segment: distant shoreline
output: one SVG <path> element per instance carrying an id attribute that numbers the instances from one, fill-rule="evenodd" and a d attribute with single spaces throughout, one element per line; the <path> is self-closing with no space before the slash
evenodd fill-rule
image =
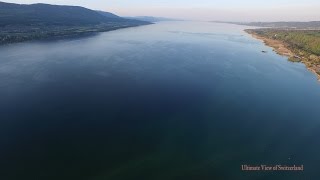
<path id="1" fill-rule="evenodd" d="M 106 26 L 89 26 L 67 27 L 61 27 L 57 26 L 49 27 L 42 27 L 38 28 L 38 31 L 33 31 L 34 27 L 30 27 L 31 31 L 27 30 L 25 32 L 11 33 L 11 29 L 0 28 L 0 46 L 11 44 L 24 42 L 38 40 L 43 40 L 61 38 L 75 37 L 85 35 L 96 33 L 107 32 L 122 29 L 147 25 L 153 24 L 154 23 L 151 23 L 147 24 L 143 24 L 127 25 L 110 27 Z M 25 29 L 24 26 L 23 28 L 19 28 L 21 29 Z M 20 29 L 18 28 L 11 28 L 14 29 Z"/>
<path id="2" fill-rule="evenodd" d="M 273 48 L 273 51 L 282 56 L 284 56 L 288 57 L 288 60 L 294 62 L 301 62 L 305 65 L 307 69 L 316 75 L 318 80 L 320 81 L 320 73 L 318 73 L 319 67 L 312 65 L 308 62 L 308 57 L 302 56 L 297 55 L 289 46 L 289 45 L 282 41 L 273 39 L 264 36 L 258 35 L 260 34 L 255 33 L 255 31 L 250 29 L 246 29 L 245 32 L 249 34 L 254 38 L 260 40 L 262 40 L 264 43 L 266 45 Z M 298 58 L 300 59 L 298 60 L 294 60 Z"/>

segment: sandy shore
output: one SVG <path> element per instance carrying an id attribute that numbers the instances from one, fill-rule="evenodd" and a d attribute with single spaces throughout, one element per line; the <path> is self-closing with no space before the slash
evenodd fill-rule
<path id="1" fill-rule="evenodd" d="M 289 58 L 294 58 L 298 56 L 290 50 L 284 42 L 277 40 L 271 39 L 257 35 L 257 34 L 251 31 L 245 31 L 250 34 L 255 38 L 261 40 L 268 46 L 272 47 L 275 52 L 280 55 L 285 56 Z M 307 65 L 309 64 L 306 60 L 308 59 L 305 57 L 301 57 L 301 62 L 305 64 L 307 69 L 314 73 L 317 77 L 320 82 L 320 74 L 316 73 L 319 69 L 319 67 L 315 66 L 311 66 Z"/>

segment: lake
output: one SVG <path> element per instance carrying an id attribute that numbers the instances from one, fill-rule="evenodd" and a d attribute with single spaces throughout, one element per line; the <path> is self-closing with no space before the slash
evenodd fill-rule
<path id="1" fill-rule="evenodd" d="M 314 74 L 307 70 L 303 64 L 289 62 L 286 57 L 279 56 L 259 40 L 254 39 L 243 31 L 247 27 L 234 25 L 202 22 L 162 22 L 156 24 L 107 32 L 85 37 L 20 43 L 0 47 L 0 177 L 4 180 L 29 179 L 42 179 L 113 180 L 124 179 L 169 180 L 257 179 L 261 180 L 274 179 L 288 180 L 299 179 L 315 179 L 319 177 L 320 147 L 320 84 Z M 296 166 L 304 165 L 304 171 L 241 171 L 241 165 Z"/>

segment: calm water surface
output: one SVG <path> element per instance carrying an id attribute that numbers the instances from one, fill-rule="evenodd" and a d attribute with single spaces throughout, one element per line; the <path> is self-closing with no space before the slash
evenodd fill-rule
<path id="1" fill-rule="evenodd" d="M 103 33 L 89 37 L 43 42 L 28 42 L 0 47 L 0 179 L 6 180 L 27 179 L 62 180 L 66 179 L 89 180 L 115 180 L 122 179 L 171 180 L 256 179 L 260 180 L 275 179 L 316 179 L 320 174 L 318 169 L 320 160 L 320 85 L 315 76 L 305 68 L 303 64 L 288 62 L 286 58 L 276 54 L 261 42 L 252 38 L 243 31 L 245 27 L 233 25 L 195 22 L 164 22 L 158 24 Z M 304 172 L 242 172 L 240 167 L 244 165 L 304 165 Z M 266 54 L 260 50 L 268 50 Z"/>

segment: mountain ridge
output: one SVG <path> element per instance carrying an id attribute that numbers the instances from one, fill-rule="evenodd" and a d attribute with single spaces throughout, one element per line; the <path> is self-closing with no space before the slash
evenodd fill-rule
<path id="1" fill-rule="evenodd" d="M 52 5 L 41 3 L 27 5 L 25 4 L 20 4 L 8 3 L 0 2 L 0 26 L 13 25 L 32 25 L 41 24 L 46 25 L 50 24 L 59 25 L 94 25 L 104 23 L 119 21 L 124 21 L 126 20 L 115 15 L 111 18 L 111 13 L 99 11 L 101 13 L 79 6 Z M 103 15 L 102 13 L 110 14 L 110 16 Z"/>

